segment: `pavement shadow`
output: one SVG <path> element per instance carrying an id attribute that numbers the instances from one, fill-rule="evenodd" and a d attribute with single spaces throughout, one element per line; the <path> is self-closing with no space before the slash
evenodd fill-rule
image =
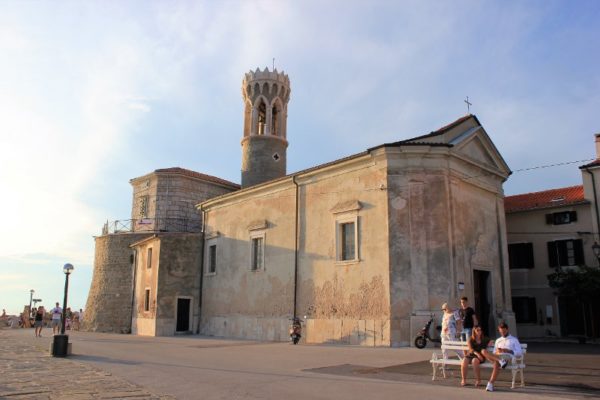
<path id="1" fill-rule="evenodd" d="M 102 363 L 109 364 L 132 365 L 140 365 L 141 363 L 139 362 L 126 360 L 122 360 L 111 358 L 99 356 L 81 355 L 73 354 L 68 358 L 80 361 L 85 361 Z"/>

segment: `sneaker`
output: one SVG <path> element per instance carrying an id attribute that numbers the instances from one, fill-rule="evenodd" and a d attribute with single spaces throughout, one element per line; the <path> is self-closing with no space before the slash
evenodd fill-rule
<path id="1" fill-rule="evenodd" d="M 494 387 L 492 383 L 490 382 L 488 382 L 486 387 L 486 391 L 491 392 L 495 391 L 494 390 Z"/>
<path id="2" fill-rule="evenodd" d="M 504 359 L 501 359 L 499 363 L 501 368 L 504 369 L 505 369 L 508 363 L 508 361 Z"/>

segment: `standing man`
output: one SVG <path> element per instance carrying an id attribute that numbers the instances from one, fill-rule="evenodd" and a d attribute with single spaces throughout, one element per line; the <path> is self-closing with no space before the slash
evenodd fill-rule
<path id="1" fill-rule="evenodd" d="M 498 326 L 498 330 L 501 336 L 495 341 L 494 354 L 489 353 L 486 349 L 483 352 L 484 356 L 489 360 L 494 363 L 492 373 L 486 387 L 486 391 L 493 392 L 494 390 L 494 384 L 501 367 L 503 370 L 506 366 L 514 357 L 522 355 L 522 348 L 518 339 L 515 337 L 509 334 L 508 326 L 505 322 L 501 322 Z"/>
<path id="2" fill-rule="evenodd" d="M 61 320 L 62 314 L 62 308 L 60 307 L 58 302 L 56 302 L 56 306 L 51 310 L 52 316 L 52 320 L 51 325 L 53 329 L 53 334 L 55 335 L 60 333 Z"/>
<path id="3" fill-rule="evenodd" d="M 461 297 L 460 304 L 461 302 L 461 308 L 460 313 L 462 321 L 461 341 L 468 341 L 472 334 L 473 327 L 479 325 L 479 322 L 475 313 L 474 309 L 469 306 L 468 299 L 467 297 Z"/>

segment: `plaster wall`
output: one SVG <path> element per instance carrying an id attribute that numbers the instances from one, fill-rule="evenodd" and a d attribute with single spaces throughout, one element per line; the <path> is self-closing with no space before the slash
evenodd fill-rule
<path id="1" fill-rule="evenodd" d="M 307 316 L 302 340 L 310 343 L 333 342 L 372 345 L 389 345 L 389 277 L 387 252 L 383 251 L 387 238 L 385 179 L 385 164 L 377 163 L 368 155 L 358 161 L 299 179 L 299 232 L 298 287 L 296 316 Z M 217 265 L 215 274 L 204 273 L 201 333 L 220 336 L 255 338 L 265 340 L 288 340 L 289 319 L 294 315 L 295 185 L 289 180 L 266 187 L 248 197 L 232 198 L 207 209 L 207 249 L 212 243 L 217 245 Z M 350 261 L 339 262 L 336 238 L 339 220 L 356 220 L 358 228 L 358 259 Z M 265 239 L 265 265 L 262 271 L 250 271 L 250 235 L 263 232 Z"/>
<path id="2" fill-rule="evenodd" d="M 436 326 L 441 320 L 440 306 L 446 302 L 453 308 L 458 308 L 460 296 L 468 296 L 474 304 L 473 270 L 490 271 L 492 307 L 495 312 L 511 312 L 506 307 L 506 296 L 509 291 L 504 263 L 506 244 L 501 238 L 505 229 L 503 210 L 500 206 L 502 197 L 501 180 L 493 175 L 484 176 L 470 165 L 454 160 L 449 150 L 444 148 L 434 149 L 425 157 L 419 153 L 389 151 L 388 197 L 389 201 L 390 246 L 391 345 L 407 346 L 432 313 L 437 317 Z M 458 290 L 458 282 L 464 283 L 464 290 Z M 466 176 L 478 176 L 477 180 L 463 178 Z"/>
<path id="3" fill-rule="evenodd" d="M 137 256 L 135 280 L 134 299 L 134 311 L 132 321 L 132 333 L 139 335 L 154 336 L 156 332 L 157 301 L 158 279 L 158 270 L 161 251 L 161 242 L 159 237 L 153 237 L 136 245 Z M 147 310 L 145 302 L 146 290 L 149 290 L 149 299 Z"/>

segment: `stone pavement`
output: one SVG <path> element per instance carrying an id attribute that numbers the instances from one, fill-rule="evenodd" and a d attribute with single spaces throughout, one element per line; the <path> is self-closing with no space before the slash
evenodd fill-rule
<path id="1" fill-rule="evenodd" d="M 0 329 L 0 399 L 58 399 L 62 400 L 75 399 L 81 400 L 88 399 L 173 399 L 173 397 L 155 395 L 144 389 L 92 366 L 72 361 L 68 358 L 56 358 L 49 355 L 48 348 L 49 339 L 40 338 L 38 344 L 22 341 L 18 337 L 8 336 L 6 331 Z"/>
<path id="2" fill-rule="evenodd" d="M 494 400 L 570 399 L 600 398 L 600 345 L 531 344 L 525 376 L 527 387 L 511 390 L 503 371 L 495 393 L 487 394 L 481 389 L 459 387 L 458 370 L 448 379 L 432 382 L 428 361 L 432 350 L 373 348 L 350 346 L 304 345 L 210 338 L 197 336 L 155 337 L 77 332 L 70 333 L 74 354 L 66 359 L 49 357 L 47 350 L 51 340 L 50 330 L 46 329 L 43 338 L 34 338 L 32 329 L 0 330 L 0 398 L 15 399 L 93 399 L 97 398 L 188 399 L 306 399 L 347 400 L 415 398 L 421 399 L 440 398 L 447 400 L 479 400 L 483 396 L 493 396 Z M 489 369 L 482 376 L 489 377 Z M 169 394 L 161 397 L 158 393 Z"/>

